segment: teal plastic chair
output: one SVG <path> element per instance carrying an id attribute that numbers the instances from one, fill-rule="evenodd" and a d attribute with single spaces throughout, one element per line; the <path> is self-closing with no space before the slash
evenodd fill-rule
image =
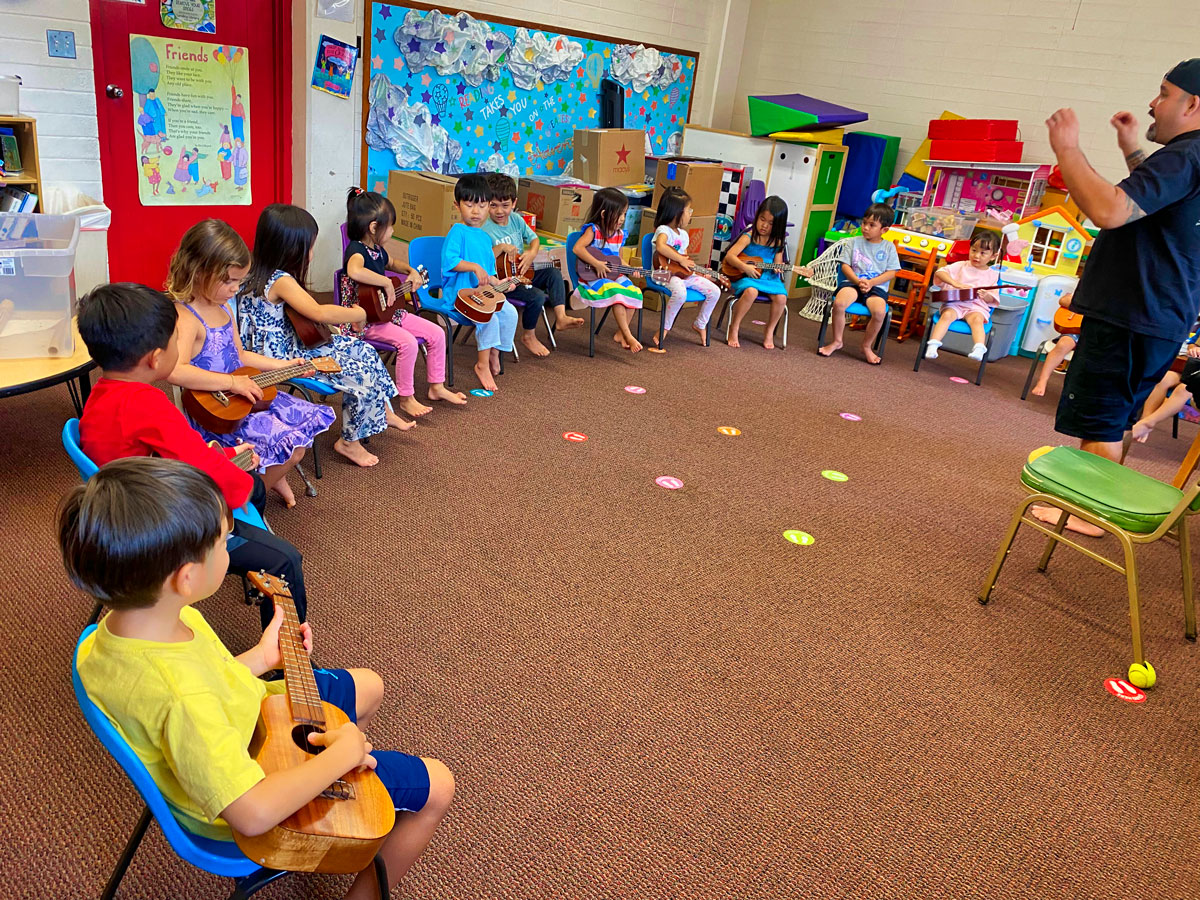
<path id="1" fill-rule="evenodd" d="M 444 236 L 422 236 L 412 240 L 408 245 L 409 265 L 413 269 L 419 265 L 424 267 L 427 273 L 427 282 L 418 291 L 422 310 L 433 313 L 438 324 L 442 326 L 446 337 L 447 386 L 454 387 L 453 344 L 462 329 L 473 329 L 476 324 L 455 310 L 452 298 L 448 301 L 440 295 L 444 281 L 441 269 L 441 258 Z M 452 332 L 451 324 L 455 326 Z"/>
<path id="2" fill-rule="evenodd" d="M 923 332 L 913 370 L 918 371 L 924 358 L 931 331 L 941 314 L 942 306 L 938 301 L 930 301 L 931 313 L 926 327 Z M 987 358 L 990 353 L 993 335 L 992 322 L 990 318 L 984 324 L 985 341 L 987 349 L 979 363 L 974 384 L 980 385 L 987 362 Z M 948 331 L 952 333 L 971 335 L 971 328 L 963 319 L 958 319 L 949 326 Z M 947 352 L 958 353 L 954 349 Z M 943 346 L 941 349 L 948 349 Z"/>
<path id="3" fill-rule="evenodd" d="M 574 253 L 574 246 L 583 233 L 582 229 L 568 234 L 566 242 L 567 273 L 573 290 L 579 289 L 579 279 L 576 267 L 578 259 Z M 595 336 L 603 326 L 612 308 L 605 308 L 599 322 L 596 321 L 596 308 L 589 305 L 590 313 L 589 338 L 589 357 L 594 357 L 594 342 Z M 637 338 L 640 343 L 642 339 L 642 323 L 643 311 L 640 307 L 637 312 Z"/>
<path id="4" fill-rule="evenodd" d="M 228 900 L 245 900 L 270 883 L 292 873 L 261 867 L 245 856 L 234 842 L 217 840 L 194 835 L 179 824 L 169 805 L 142 762 L 108 717 L 89 697 L 79 676 L 78 664 L 91 649 L 83 646 L 98 627 L 92 623 L 82 633 L 72 659 L 72 678 L 75 696 L 83 716 L 100 742 L 123 770 L 141 796 L 146 805 L 112 872 L 100 900 L 112 900 L 153 817 L 172 849 L 181 859 L 208 873 L 234 879 L 234 888 Z M 387 900 L 387 877 L 383 860 L 377 856 L 374 861 L 382 900 Z"/>
<path id="5" fill-rule="evenodd" d="M 658 336 L 658 348 L 663 348 L 665 344 L 665 319 L 670 291 L 666 285 L 661 285 L 648 278 L 645 284 L 645 291 L 659 294 L 660 305 L 660 322 Z M 653 233 L 648 233 L 642 236 L 640 248 L 643 268 L 652 268 L 653 254 Z M 702 304 L 705 298 L 701 292 L 689 286 L 686 291 L 685 307 Z M 711 320 L 706 326 L 704 338 L 705 347 L 710 346 Z"/>

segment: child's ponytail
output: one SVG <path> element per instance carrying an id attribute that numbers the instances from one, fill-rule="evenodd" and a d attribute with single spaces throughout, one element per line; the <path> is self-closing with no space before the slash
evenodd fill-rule
<path id="1" fill-rule="evenodd" d="M 347 207 L 346 230 L 348 240 L 360 241 L 369 234 L 371 225 L 376 224 L 376 235 L 381 234 L 383 230 L 395 224 L 396 216 L 394 205 L 384 196 L 376 192 L 366 191 L 359 187 L 353 185 L 347 192 Z"/>

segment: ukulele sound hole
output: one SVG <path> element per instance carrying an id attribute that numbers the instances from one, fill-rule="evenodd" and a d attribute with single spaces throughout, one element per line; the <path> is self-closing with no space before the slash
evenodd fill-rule
<path id="1" fill-rule="evenodd" d="M 292 730 L 291 734 L 293 742 L 302 750 L 310 754 L 316 755 L 323 751 L 325 747 L 311 744 L 308 739 L 311 734 L 318 733 L 323 733 L 323 730 L 314 726 L 305 724 L 297 724 Z"/>

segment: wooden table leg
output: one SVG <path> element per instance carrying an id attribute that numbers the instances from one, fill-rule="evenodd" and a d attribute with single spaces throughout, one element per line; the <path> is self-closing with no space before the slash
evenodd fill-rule
<path id="1" fill-rule="evenodd" d="M 1200 460 L 1200 431 L 1192 442 L 1182 463 L 1177 471 L 1172 483 L 1176 488 L 1183 489 L 1189 478 Z"/>

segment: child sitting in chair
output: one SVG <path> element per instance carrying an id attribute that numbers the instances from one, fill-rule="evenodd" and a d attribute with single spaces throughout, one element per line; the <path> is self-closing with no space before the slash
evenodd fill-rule
<path id="1" fill-rule="evenodd" d="M 1058 368 L 1075 348 L 1078 342 L 1074 335 L 1062 334 L 1055 341 L 1053 347 L 1048 353 L 1039 372 L 1035 383 L 1030 390 L 1034 396 L 1044 396 L 1048 385 L 1050 374 Z M 1069 310 L 1073 299 L 1073 293 L 1067 293 L 1059 298 L 1059 306 L 1063 309 Z M 1149 399 L 1146 408 L 1151 408 Z"/>
<path id="2" fill-rule="evenodd" d="M 936 359 L 946 333 L 955 321 L 965 320 L 971 330 L 973 346 L 967 357 L 977 361 L 981 361 L 987 351 L 985 325 L 989 321 L 992 308 L 998 305 L 999 297 L 995 291 L 978 290 L 974 299 L 954 300 L 945 303 L 937 321 L 933 326 L 925 353 L 926 359 Z M 995 287 L 999 281 L 998 273 L 991 268 L 1000 248 L 1000 238 L 994 231 L 980 231 L 971 240 L 969 258 L 938 269 L 934 276 L 934 282 L 952 289 L 965 290 Z M 937 294 L 932 294 L 930 299 L 936 299 Z"/>
<path id="3" fill-rule="evenodd" d="M 229 562 L 225 539 L 230 527 L 230 512 L 214 481 L 205 473 L 181 461 L 142 457 L 114 461 L 67 495 L 59 511 L 58 536 L 64 565 L 72 582 L 111 609 L 80 647 L 76 670 L 89 697 L 109 717 L 145 766 L 182 826 L 196 835 L 230 841 L 232 828 L 249 837 L 264 834 L 315 799 L 339 778 L 360 767 L 374 768 L 397 810 L 404 810 L 379 850 L 394 885 L 425 848 L 449 807 L 454 791 L 453 776 L 443 763 L 394 751 L 374 750 L 361 730 L 379 709 L 384 682 L 371 670 L 314 670 L 320 698 L 342 709 L 350 722 L 308 737 L 324 750 L 296 766 L 267 773 L 249 753 L 264 697 L 285 692 L 286 682 L 265 682 L 258 676 L 282 664 L 279 638 L 285 612 L 279 606 L 257 645 L 234 658 L 193 605 L 209 597 L 220 585 Z M 362 900 L 381 896 L 373 865 L 359 873 L 345 897 Z M 311 628 L 302 624 L 297 637 L 311 650 Z"/>

